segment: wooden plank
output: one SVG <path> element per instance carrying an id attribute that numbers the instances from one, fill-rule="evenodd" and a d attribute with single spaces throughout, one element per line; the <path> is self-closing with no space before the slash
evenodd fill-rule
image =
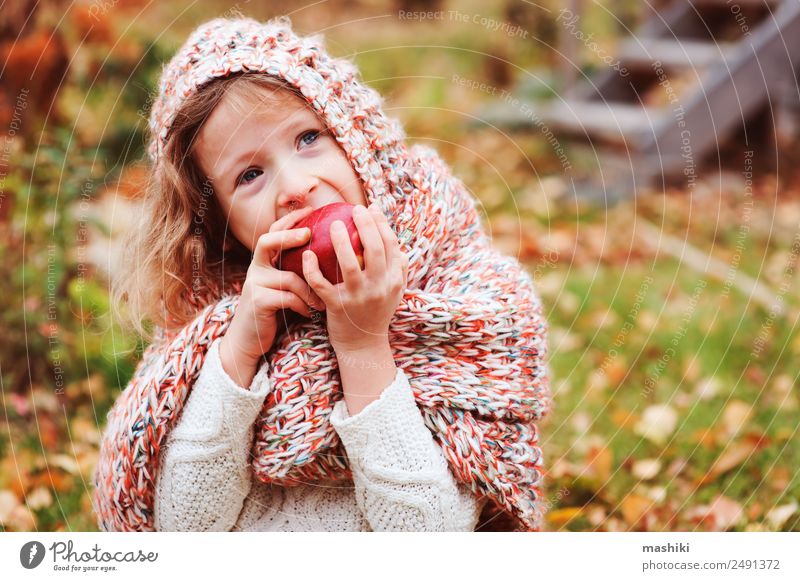
<path id="1" fill-rule="evenodd" d="M 735 44 L 661 38 L 630 38 L 621 43 L 618 57 L 626 67 L 651 69 L 654 62 L 660 62 L 665 69 L 683 69 L 687 68 L 702 69 L 723 61 L 731 52 L 732 48 Z"/>
<path id="2" fill-rule="evenodd" d="M 647 109 L 637 104 L 607 103 L 592 101 L 576 101 L 568 100 L 543 103 L 523 103 L 514 106 L 500 102 L 495 102 L 481 109 L 476 118 L 476 123 L 487 123 L 504 127 L 519 129 L 533 129 L 545 132 L 550 131 L 584 137 L 591 141 L 598 141 L 633 147 L 637 147 L 643 133 L 652 133 L 665 121 L 665 113 L 659 109 Z"/>
<path id="3" fill-rule="evenodd" d="M 579 101 L 549 103 L 540 109 L 540 118 L 554 131 L 560 131 L 593 139 L 598 139 L 612 143 L 632 145 L 632 142 L 638 140 L 639 134 L 646 132 L 652 132 L 661 120 L 662 112 L 647 109 L 637 104 L 609 103 L 598 101 L 583 102 Z"/>
<path id="4" fill-rule="evenodd" d="M 727 137 L 731 131 L 740 126 L 764 104 L 770 91 L 776 87 L 800 55 L 800 2 L 792 0 L 780 5 L 774 16 L 757 28 L 740 46 L 735 58 L 710 72 L 700 89 L 683 101 L 681 125 L 675 121 L 664 125 L 661 132 L 647 136 L 642 151 L 653 155 L 657 154 L 665 160 L 664 171 L 668 174 L 682 171 L 686 162 L 680 155 L 689 146 L 693 162 L 697 163 Z"/>

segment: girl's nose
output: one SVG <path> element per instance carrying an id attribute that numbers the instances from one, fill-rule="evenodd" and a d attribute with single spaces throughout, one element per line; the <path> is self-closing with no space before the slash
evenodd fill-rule
<path id="1" fill-rule="evenodd" d="M 290 210 L 303 207 L 311 203 L 313 194 L 319 183 L 319 179 L 315 176 L 298 171 L 290 168 L 286 168 L 277 179 L 279 180 L 279 193 L 277 197 L 277 202 L 279 209 L 286 209 Z"/>

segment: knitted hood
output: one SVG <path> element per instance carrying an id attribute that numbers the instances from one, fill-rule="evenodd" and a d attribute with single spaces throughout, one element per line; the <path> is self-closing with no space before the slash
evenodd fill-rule
<path id="1" fill-rule="evenodd" d="M 398 122 L 385 116 L 381 108 L 380 94 L 359 82 L 357 68 L 347 59 L 333 59 L 324 51 L 322 38 L 318 36 L 299 37 L 293 33 L 288 17 L 281 17 L 264 24 L 251 19 L 216 19 L 203 24 L 194 31 L 163 71 L 160 81 L 160 93 L 152 108 L 149 123 L 152 136 L 148 152 L 151 159 L 156 164 L 160 162 L 171 124 L 185 99 L 211 80 L 239 72 L 255 71 L 269 73 L 298 88 L 332 131 L 363 183 L 369 202 L 379 202 L 387 211 L 393 208 L 395 199 L 404 195 L 392 188 L 385 178 L 390 176 L 397 160 L 407 156 L 402 128 Z"/>
<path id="2" fill-rule="evenodd" d="M 546 363 L 545 320 L 531 277 L 514 258 L 497 253 L 483 229 L 474 199 L 433 150 L 422 146 L 406 147 L 400 123 L 383 115 L 379 93 L 361 83 L 353 63 L 326 55 L 319 37 L 297 37 L 286 17 L 262 23 L 249 19 L 215 19 L 197 28 L 161 74 L 160 93 L 152 108 L 150 158 L 159 164 L 171 123 L 184 100 L 206 82 L 239 71 L 268 72 L 298 88 L 331 130 L 362 182 L 369 203 L 375 203 L 387 217 L 409 258 L 407 288 L 388 331 L 397 366 L 404 370 L 424 420 L 444 452 L 454 476 L 481 497 L 490 498 L 482 523 L 502 514 L 519 530 L 539 530 L 545 506 L 542 502 L 542 459 L 536 423 L 550 408 Z M 159 449 L 180 412 L 212 341 L 225 333 L 238 301 L 237 293 L 209 297 L 197 319 L 172 336 L 163 335 L 147 349 L 131 381 L 109 414 L 96 475 L 95 509 L 103 530 L 152 530 L 153 496 Z M 322 479 L 351 477 L 344 449 L 328 420 L 334 403 L 342 398 L 337 363 L 323 323 L 304 320 L 291 324 L 267 354 L 272 388 L 256 423 L 252 469 L 259 480 L 289 486 Z"/>

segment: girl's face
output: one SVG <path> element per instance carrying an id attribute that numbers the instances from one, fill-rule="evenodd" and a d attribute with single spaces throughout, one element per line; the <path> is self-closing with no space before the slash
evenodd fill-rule
<path id="1" fill-rule="evenodd" d="M 335 202 L 366 205 L 366 199 L 358 176 L 333 136 L 315 114 L 294 95 L 285 92 L 247 108 L 244 114 L 224 98 L 211 114 L 199 132 L 195 148 L 196 159 L 203 174 L 210 179 L 220 204 L 229 221 L 229 229 L 240 242 L 252 252 L 260 235 L 266 233 L 273 222 L 295 209 L 309 205 L 316 209 Z"/>

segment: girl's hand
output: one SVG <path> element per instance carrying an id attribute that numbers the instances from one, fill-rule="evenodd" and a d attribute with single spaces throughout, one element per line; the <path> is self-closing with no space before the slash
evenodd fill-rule
<path id="1" fill-rule="evenodd" d="M 327 324 L 329 339 L 335 351 L 342 352 L 361 350 L 378 345 L 388 344 L 388 327 L 405 289 L 408 269 L 408 257 L 401 251 L 399 243 L 386 218 L 374 203 L 369 209 L 356 205 L 353 215 L 364 250 L 365 269 L 361 270 L 343 223 L 337 220 L 331 226 L 331 237 L 344 281 L 334 286 L 321 273 L 316 255 L 311 251 L 303 252 L 303 271 L 308 284 L 324 302 L 327 308 Z"/>
<path id="2" fill-rule="evenodd" d="M 272 264 L 273 260 L 283 249 L 301 246 L 309 240 L 310 232 L 309 228 L 293 229 L 295 224 L 313 210 L 310 206 L 291 212 L 273 223 L 268 232 L 259 237 L 254 252 L 253 260 L 249 266 L 239 302 L 230 325 L 220 344 L 220 355 L 224 370 L 243 387 L 249 385 L 256 371 L 260 357 L 272 347 L 279 325 L 277 313 L 283 309 L 288 308 L 306 317 L 311 317 L 309 306 L 324 311 L 325 305 L 303 279 L 294 273 L 276 269 Z"/>

